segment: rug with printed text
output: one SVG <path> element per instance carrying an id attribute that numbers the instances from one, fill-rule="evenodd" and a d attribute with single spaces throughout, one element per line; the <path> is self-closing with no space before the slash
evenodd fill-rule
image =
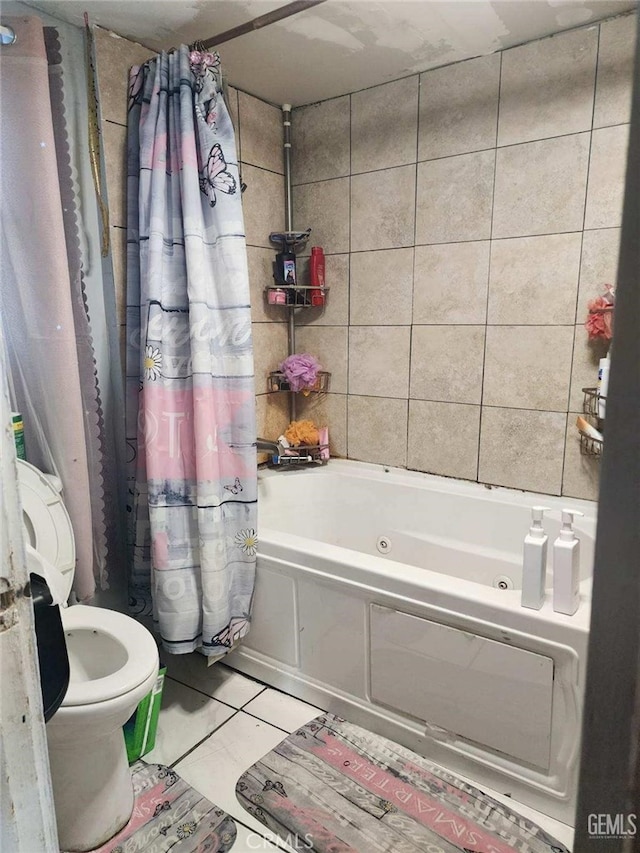
<path id="1" fill-rule="evenodd" d="M 535 824 L 430 761 L 393 742 L 327 713 L 297 730 L 241 776 L 235 790 L 242 807 L 295 849 L 325 853 L 515 853 L 569 853 L 568 849 Z"/>
<path id="2" fill-rule="evenodd" d="M 131 768 L 135 799 L 133 813 L 128 823 L 119 833 L 92 853 L 170 853 L 227 853 L 235 842 L 237 830 L 233 819 L 189 785 L 171 769 L 163 765 L 146 763 L 140 759 Z"/>

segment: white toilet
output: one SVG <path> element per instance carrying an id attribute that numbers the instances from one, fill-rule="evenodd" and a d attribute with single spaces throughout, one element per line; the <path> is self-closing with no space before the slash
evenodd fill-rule
<path id="1" fill-rule="evenodd" d="M 156 643 L 149 631 L 130 617 L 104 608 L 76 605 L 61 609 L 70 667 L 70 683 L 63 702 L 46 726 L 60 849 L 64 851 L 87 851 L 98 847 L 116 834 L 128 821 L 132 813 L 134 798 L 122 728 L 144 696 L 151 692 L 158 674 L 159 661 Z M 56 596 L 65 602 L 71 591 L 75 565 L 75 549 L 72 527 L 60 493 L 59 482 L 28 463 L 18 460 L 18 468 L 28 555 L 29 570 L 43 576 Z"/>

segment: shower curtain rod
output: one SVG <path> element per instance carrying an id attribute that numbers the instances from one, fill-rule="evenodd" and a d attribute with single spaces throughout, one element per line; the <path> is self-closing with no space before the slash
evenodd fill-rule
<path id="1" fill-rule="evenodd" d="M 289 3 L 245 23 L 217 35 L 205 41 L 197 43 L 200 48 L 208 49 L 280 21 L 291 16 L 325 2 L 325 0 L 295 0 Z"/>

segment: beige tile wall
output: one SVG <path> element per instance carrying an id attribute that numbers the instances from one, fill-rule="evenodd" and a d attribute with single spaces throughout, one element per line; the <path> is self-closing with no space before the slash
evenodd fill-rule
<path id="1" fill-rule="evenodd" d="M 583 326 L 587 302 L 608 282 L 615 281 L 630 102 L 635 15 L 628 15 L 480 58 L 473 59 L 293 111 L 295 227 L 313 227 L 312 245 L 322 245 L 327 255 L 328 307 L 320 317 L 306 311 L 296 348 L 312 350 L 333 374 L 332 393 L 324 400 L 303 405 L 321 407 L 343 451 L 354 458 L 524 489 L 589 498 L 597 497 L 598 464 L 580 454 L 574 423 L 583 385 L 594 384 L 603 347 L 589 345 Z"/>
<path id="2" fill-rule="evenodd" d="M 289 423 L 285 395 L 266 395 L 266 373 L 275 368 L 287 353 L 287 336 L 284 312 L 264 305 L 263 286 L 271 280 L 271 264 L 274 254 L 268 238 L 270 232 L 284 228 L 284 194 L 281 111 L 259 99 L 229 87 L 230 111 L 235 125 L 242 180 L 247 186 L 243 200 L 251 293 L 257 401 L 258 431 L 260 435 L 277 437 Z M 126 161 L 127 77 L 129 67 L 144 61 L 152 55 L 150 50 L 98 27 L 95 32 L 96 53 L 112 243 L 112 254 L 122 346 L 125 332 L 126 250 Z M 335 315 L 341 322 L 347 317 L 345 300 L 342 312 Z"/>

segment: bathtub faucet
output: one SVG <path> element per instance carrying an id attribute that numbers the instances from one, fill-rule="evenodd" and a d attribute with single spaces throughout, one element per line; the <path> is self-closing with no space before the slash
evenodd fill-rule
<path id="1" fill-rule="evenodd" d="M 281 448 L 277 442 L 272 441 L 260 438 L 257 438 L 256 442 L 257 448 L 257 452 L 264 452 L 273 455 L 279 456 L 281 452 Z"/>

